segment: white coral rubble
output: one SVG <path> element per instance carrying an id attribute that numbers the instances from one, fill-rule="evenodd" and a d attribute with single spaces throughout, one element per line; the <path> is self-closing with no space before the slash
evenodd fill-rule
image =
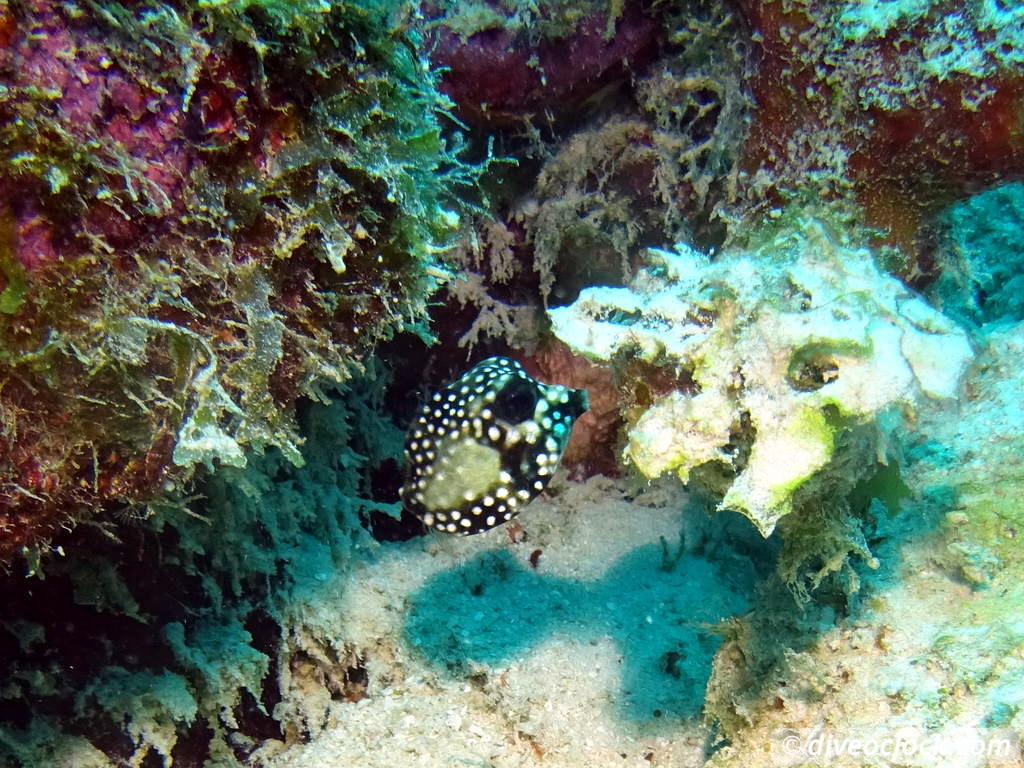
<path id="1" fill-rule="evenodd" d="M 548 310 L 555 334 L 581 355 L 605 362 L 634 356 L 662 367 L 691 371 L 698 393 L 673 392 L 655 403 L 631 425 L 625 454 L 649 478 L 674 469 L 685 483 L 692 469 L 711 461 L 734 463 L 736 431 L 749 419 L 750 451 L 720 505 L 743 512 L 767 537 L 780 517 L 791 511 L 793 492 L 831 461 L 838 427 L 865 423 L 893 405 L 909 412 L 924 398 L 955 398 L 962 374 L 974 355 L 966 333 L 896 279 L 880 271 L 870 251 L 844 245 L 818 220 L 802 220 L 799 225 L 750 250 L 725 252 L 714 260 L 684 245 L 674 251 L 648 250 L 649 263 L 628 288 L 593 287 L 584 290 L 573 305 Z"/>

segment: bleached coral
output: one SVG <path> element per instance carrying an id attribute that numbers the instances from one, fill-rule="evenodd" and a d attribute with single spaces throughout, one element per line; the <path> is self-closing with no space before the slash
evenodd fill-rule
<path id="1" fill-rule="evenodd" d="M 923 398 L 955 398 L 961 377 L 973 354 L 966 333 L 899 282 L 878 269 L 870 251 L 844 244 L 817 220 L 803 220 L 747 250 L 724 253 L 714 260 L 683 245 L 674 251 L 648 250 L 649 263 L 628 288 L 589 287 L 572 306 L 548 310 L 555 334 L 581 354 L 606 362 L 634 356 L 664 368 L 691 373 L 697 393 L 675 391 L 655 402 L 632 423 L 625 453 L 641 473 L 652 478 L 674 469 L 685 483 L 695 468 L 713 461 L 729 466 L 735 475 L 719 506 L 740 510 L 767 536 L 781 517 L 793 510 L 793 493 L 833 459 L 838 433 L 849 426 L 868 423 L 893 406 L 911 411 Z"/>
<path id="2" fill-rule="evenodd" d="M 954 407 L 940 401 L 920 407 L 913 428 L 896 433 L 909 494 L 901 509 L 877 516 L 871 532 L 872 546 L 883 566 L 865 578 L 865 598 L 847 616 L 780 652 L 780 628 L 794 613 L 791 606 L 759 599 L 754 617 L 735 621 L 732 634 L 716 658 L 705 709 L 718 718 L 730 743 L 705 764 L 710 767 L 778 765 L 776 753 L 763 747 L 781 732 L 819 734 L 835 727 L 856 734 L 904 731 L 916 738 L 944 739 L 949 746 L 988 740 L 987 755 L 960 753 L 954 761 L 957 766 L 1020 765 L 1020 734 L 1024 728 L 1024 579 L 1024 552 L 1018 544 L 1024 513 L 1020 500 L 1024 479 L 1024 385 L 1019 374 L 1024 367 L 1024 324 L 1001 324 L 974 338 L 980 350 L 964 377 L 963 393 Z M 862 755 L 831 760 L 830 765 L 863 766 Z M 906 758 L 906 765 L 926 765 L 926 760 Z"/>

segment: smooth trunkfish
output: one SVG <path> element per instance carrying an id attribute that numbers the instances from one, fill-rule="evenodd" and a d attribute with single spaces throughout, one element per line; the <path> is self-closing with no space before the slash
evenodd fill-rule
<path id="1" fill-rule="evenodd" d="M 484 532 L 513 518 L 548 485 L 566 448 L 575 420 L 589 408 L 586 390 L 542 383 L 529 376 L 518 362 L 504 357 L 492 357 L 482 361 L 426 401 L 409 428 L 405 445 L 406 473 L 401 495 L 405 508 L 435 530 L 466 535 Z"/>

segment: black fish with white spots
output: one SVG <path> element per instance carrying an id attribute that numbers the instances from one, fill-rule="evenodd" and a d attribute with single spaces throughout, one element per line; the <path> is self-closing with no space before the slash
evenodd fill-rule
<path id="1" fill-rule="evenodd" d="M 435 530 L 466 535 L 484 532 L 513 518 L 548 485 L 562 457 L 576 419 L 588 409 L 587 391 L 542 383 L 529 376 L 518 362 L 502 357 L 492 357 L 482 361 L 430 398 L 422 407 L 408 430 L 405 446 L 406 471 L 401 496 L 405 508 Z"/>

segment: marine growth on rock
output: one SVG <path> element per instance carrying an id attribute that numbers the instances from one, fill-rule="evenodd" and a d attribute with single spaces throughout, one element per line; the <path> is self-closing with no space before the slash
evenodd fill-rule
<path id="1" fill-rule="evenodd" d="M 880 272 L 870 251 L 846 244 L 818 220 L 800 219 L 750 249 L 720 253 L 714 260 L 686 246 L 648 252 L 649 264 L 627 288 L 591 287 L 571 305 L 548 310 L 554 333 L 574 350 L 594 360 L 620 365 L 635 357 L 663 369 L 688 372 L 696 386 L 690 392 L 675 391 L 653 402 L 629 424 L 625 457 L 647 478 L 674 471 L 686 482 L 695 468 L 710 463 L 722 464 L 734 475 L 719 506 L 740 510 L 767 536 L 781 517 L 791 511 L 794 491 L 830 463 L 838 434 L 846 425 L 870 422 L 892 406 L 910 410 L 924 398 L 954 398 L 973 352 L 967 334 L 893 277 Z"/>

